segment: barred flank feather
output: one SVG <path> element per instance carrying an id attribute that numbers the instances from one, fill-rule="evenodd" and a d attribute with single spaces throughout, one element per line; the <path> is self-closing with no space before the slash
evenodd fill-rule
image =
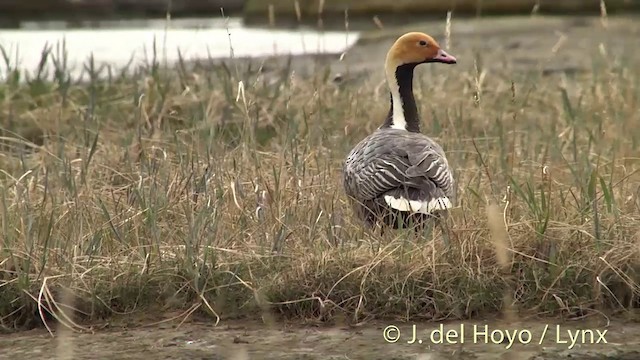
<path id="1" fill-rule="evenodd" d="M 387 207 L 402 212 L 429 214 L 447 210 L 453 206 L 453 193 L 454 179 L 443 151 L 439 145 L 425 135 L 404 130 L 387 128 L 378 130 L 360 142 L 349 154 L 343 168 L 345 188 L 346 194 L 362 205 L 371 209 L 360 209 L 362 214 L 373 212 L 378 216 L 384 216 L 384 209 L 378 209 Z M 371 200 L 377 204 L 373 207 Z"/>

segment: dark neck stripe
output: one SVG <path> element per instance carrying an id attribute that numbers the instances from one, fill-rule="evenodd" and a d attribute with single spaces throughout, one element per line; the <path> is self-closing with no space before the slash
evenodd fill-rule
<path id="1" fill-rule="evenodd" d="M 413 92 L 413 78 L 414 70 L 417 64 L 405 64 L 398 67 L 395 72 L 396 79 L 399 89 L 401 103 L 406 124 L 406 130 L 412 132 L 420 132 L 420 120 Z M 383 128 L 393 126 L 393 98 L 390 93 L 390 108 L 386 119 L 382 127 Z"/>

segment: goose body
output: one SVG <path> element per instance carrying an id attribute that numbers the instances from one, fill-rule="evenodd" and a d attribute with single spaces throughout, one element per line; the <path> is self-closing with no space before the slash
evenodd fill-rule
<path id="1" fill-rule="evenodd" d="M 383 125 L 361 141 L 350 151 L 343 165 L 343 180 L 345 192 L 351 199 L 357 214 L 368 225 L 380 224 L 394 228 L 424 224 L 430 217 L 438 215 L 453 207 L 454 199 L 454 178 L 445 154 L 441 146 L 420 131 L 420 122 L 412 89 L 413 71 L 418 64 L 435 62 L 455 64 L 456 59 L 441 49 L 436 41 L 427 34 L 413 32 L 401 36 L 389 50 L 385 64 L 387 81 L 390 89 L 390 110 Z"/>

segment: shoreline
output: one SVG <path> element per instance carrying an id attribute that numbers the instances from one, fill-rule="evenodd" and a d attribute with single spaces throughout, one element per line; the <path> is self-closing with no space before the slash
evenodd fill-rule
<path id="1" fill-rule="evenodd" d="M 396 37 L 405 32 L 418 30 L 428 33 L 438 40 L 446 48 L 445 21 L 422 21 L 388 28 L 358 31 L 358 39 L 343 52 L 291 54 L 228 57 L 206 58 L 196 58 L 185 61 L 190 69 L 197 67 L 201 68 L 236 65 L 241 68 L 265 66 L 263 73 L 278 72 L 288 66 L 299 75 L 305 77 L 329 68 L 331 78 L 340 77 L 344 80 L 361 79 L 367 77 L 379 81 L 383 80 L 379 73 L 386 51 Z M 514 48 L 509 53 L 519 53 L 514 62 L 521 69 L 537 69 L 540 65 L 540 59 L 534 61 L 531 56 L 540 58 L 543 51 L 550 50 L 563 34 L 576 33 L 572 36 L 587 36 L 587 32 L 602 28 L 600 17 L 594 16 L 572 17 L 568 16 L 510 16 L 498 18 L 463 19 L 454 18 L 452 22 L 450 50 L 463 55 L 462 59 L 468 59 L 477 48 L 477 42 L 485 39 L 491 47 L 519 47 L 520 38 L 538 37 L 543 36 L 549 39 L 547 48 L 532 49 L 531 53 Z M 608 20 L 608 33 L 619 32 L 623 37 L 638 31 L 638 26 L 634 26 L 635 20 L 632 16 L 610 16 Z M 584 61 L 589 59 L 577 54 L 569 61 L 562 64 L 551 62 L 543 66 L 542 70 L 548 73 L 560 71 L 564 68 L 573 71 L 588 66 Z M 175 64 L 169 61 L 167 70 L 171 71 Z M 468 67 L 467 61 L 463 61 L 458 67 Z M 619 41 L 614 36 L 611 41 Z M 490 62 L 489 67 L 497 66 Z M 117 64 L 113 69 L 120 70 Z M 571 48 L 576 44 L 569 44 Z"/>
<path id="2" fill-rule="evenodd" d="M 99 0 L 95 1 L 77 0 L 51 0 L 47 2 L 28 0 L 0 4 L 0 28 L 16 28 L 21 22 L 46 21 L 64 21 L 72 23 L 117 20 L 152 20 L 165 19 L 168 12 L 173 19 L 195 17 L 222 17 L 222 8 L 225 16 L 240 17 L 248 26 L 267 26 L 279 28 L 294 28 L 301 25 L 321 26 L 328 30 L 344 29 L 346 10 L 352 28 L 360 23 L 370 23 L 374 17 L 383 23 L 399 25 L 407 22 L 443 19 L 450 10 L 455 18 L 462 19 L 539 15 L 546 16 L 599 16 L 602 11 L 599 1 L 561 0 L 554 2 L 542 2 L 536 6 L 532 0 L 515 0 L 511 1 L 487 0 L 480 3 L 476 0 L 437 1 L 433 0 L 406 0 L 398 2 L 390 2 L 375 0 L 362 1 L 324 0 L 322 8 L 318 8 L 318 2 L 299 1 L 297 11 L 293 0 L 274 0 L 267 2 L 260 0 L 219 0 L 211 1 L 189 0 L 173 0 L 168 7 L 165 0 Z M 607 15 L 634 15 L 640 13 L 640 1 L 610 0 L 605 2 Z"/>
<path id="3" fill-rule="evenodd" d="M 577 74 L 587 70 L 590 66 L 591 56 L 584 56 L 581 44 L 563 42 L 562 37 L 587 38 L 589 32 L 602 27 L 601 19 L 597 16 L 572 17 L 568 16 L 540 16 L 532 17 L 511 16 L 498 19 L 485 19 L 453 20 L 451 30 L 451 44 L 449 49 L 461 56 L 462 62 L 456 66 L 461 71 L 471 71 L 478 41 L 486 41 L 489 48 L 514 48 L 507 52 L 513 55 L 511 67 L 516 74 L 534 70 L 539 71 L 545 76 L 557 73 Z M 214 63 L 219 64 L 223 62 L 228 65 L 236 62 L 242 66 L 268 64 L 268 69 L 279 70 L 288 62 L 295 72 L 304 76 L 314 74 L 319 66 L 328 66 L 332 77 L 340 75 L 342 82 L 367 79 L 377 84 L 385 79 L 382 74 L 383 60 L 389 47 L 398 36 L 407 31 L 422 31 L 430 34 L 440 42 L 441 46 L 446 47 L 445 30 L 445 21 L 424 21 L 395 27 L 360 32 L 358 40 L 342 54 L 336 53 L 265 56 L 252 58 L 216 59 Z M 613 47 L 623 49 L 617 43 L 623 43 L 625 37 L 640 33 L 640 28 L 635 23 L 633 17 L 623 16 L 610 16 L 608 20 L 608 34 L 602 34 L 597 37 L 610 40 Z M 552 49 L 558 42 L 562 42 L 560 54 L 566 53 L 567 61 L 559 62 L 551 60 Z M 542 37 L 548 40 L 546 44 L 540 43 L 529 51 L 521 45 Z M 503 64 L 497 61 L 488 61 L 486 65 L 487 69 L 503 72 Z M 450 71 L 438 66 L 437 70 Z M 618 32 L 619 37 L 612 36 Z M 491 59 L 491 53 L 486 58 Z"/>

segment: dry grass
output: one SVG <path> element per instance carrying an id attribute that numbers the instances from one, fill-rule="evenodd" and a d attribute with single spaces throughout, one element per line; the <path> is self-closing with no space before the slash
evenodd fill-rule
<path id="1" fill-rule="evenodd" d="M 54 73 L 24 80 L 17 70 L 0 86 L 2 135 L 0 202 L 0 326 L 9 329 L 33 326 L 51 310 L 61 323 L 78 330 L 87 321 L 123 314 L 132 316 L 150 311 L 177 312 L 182 319 L 196 312 L 214 318 L 259 317 L 265 314 L 315 321 L 343 319 L 353 323 L 384 317 L 436 320 L 471 317 L 511 308 L 520 312 L 578 317 L 600 312 L 621 311 L 638 306 L 638 260 L 640 240 L 639 164 L 640 78 L 635 57 L 604 63 L 601 54 L 594 50 L 592 73 L 571 77 L 533 72 L 486 78 L 480 63 L 473 73 L 429 71 L 428 83 L 423 76 L 415 81 L 426 131 L 442 143 L 457 174 L 459 207 L 451 216 L 452 246 L 446 249 L 438 234 L 435 241 L 417 240 L 402 232 L 380 237 L 365 232 L 353 217 L 341 190 L 341 161 L 354 144 L 380 124 L 387 107 L 386 91 L 371 84 L 336 87 L 320 75 L 302 80 L 285 69 L 266 79 L 256 72 L 214 63 L 192 69 L 182 63 L 165 73 L 156 61 L 130 75 L 113 75 L 83 83 L 72 81 L 60 60 Z M 64 306 L 77 309 L 73 320 Z"/>

